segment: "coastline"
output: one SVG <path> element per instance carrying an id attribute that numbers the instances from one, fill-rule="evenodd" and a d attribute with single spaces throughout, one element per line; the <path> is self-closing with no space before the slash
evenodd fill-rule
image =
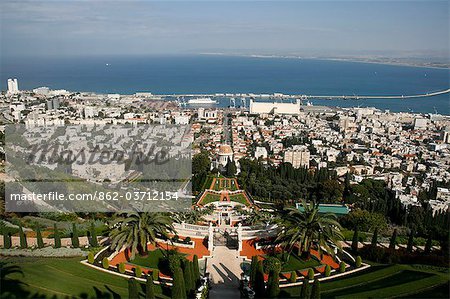
<path id="1" fill-rule="evenodd" d="M 450 70 L 450 64 L 447 66 L 433 66 L 413 63 L 401 62 L 387 62 L 370 60 L 366 60 L 355 58 L 324 57 L 306 56 L 300 56 L 278 55 L 271 55 L 249 54 L 240 54 L 218 53 L 209 53 L 199 53 L 199 55 L 220 56 L 240 57 L 253 58 L 267 58 L 286 59 L 309 60 L 333 61 L 344 62 L 362 63 L 371 64 L 387 65 L 394 66 L 400 66 L 421 68 L 436 69 Z"/>

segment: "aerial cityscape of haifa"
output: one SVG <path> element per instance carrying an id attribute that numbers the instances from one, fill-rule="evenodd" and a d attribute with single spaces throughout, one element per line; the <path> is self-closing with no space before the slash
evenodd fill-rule
<path id="1" fill-rule="evenodd" d="M 246 1 L 140 1 L 39 1 L 5 0 L 0 3 L 0 299 L 45 298 L 175 299 L 292 298 L 450 298 L 450 67 L 449 2 L 445 0 L 415 1 Z"/>

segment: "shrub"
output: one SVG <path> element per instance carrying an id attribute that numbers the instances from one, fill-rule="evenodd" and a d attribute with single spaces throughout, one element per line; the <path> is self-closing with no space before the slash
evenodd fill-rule
<path id="1" fill-rule="evenodd" d="M 26 236 L 20 223 L 19 225 L 19 230 L 20 242 L 20 246 L 23 250 L 24 249 L 28 247 Z"/>
<path id="2" fill-rule="evenodd" d="M 356 257 L 355 265 L 357 268 L 361 267 L 362 261 L 361 257 L 359 256 Z"/>
<path id="3" fill-rule="evenodd" d="M 191 264 L 190 262 L 186 260 L 183 264 L 183 273 L 185 285 L 185 289 L 188 295 L 194 288 L 194 283 L 190 264 Z"/>
<path id="4" fill-rule="evenodd" d="M 258 265 L 258 258 L 256 255 L 252 257 L 250 268 L 250 282 L 252 286 L 253 286 L 255 282 Z"/>
<path id="5" fill-rule="evenodd" d="M 297 275 L 296 271 L 292 271 L 291 274 L 290 279 L 289 279 L 291 283 L 295 283 L 297 280 Z"/>
<path id="6" fill-rule="evenodd" d="M 263 264 L 260 260 L 257 265 L 257 268 L 255 277 L 254 288 L 253 288 L 258 298 L 259 297 L 264 297 L 265 288 L 264 277 Z"/>
<path id="7" fill-rule="evenodd" d="M 93 264 L 95 260 L 94 259 L 94 254 L 91 252 L 89 252 L 88 255 L 88 262 L 91 264 Z"/>
<path id="8" fill-rule="evenodd" d="M 358 249 L 358 228 L 359 227 L 355 226 L 354 233 L 353 235 L 351 247 L 353 252 L 356 253 Z"/>
<path id="9" fill-rule="evenodd" d="M 309 281 L 308 279 L 304 279 L 300 291 L 300 298 L 309 298 L 310 296 L 310 286 Z"/>
<path id="10" fill-rule="evenodd" d="M 200 279 L 200 273 L 199 269 L 198 256 L 196 255 L 194 255 L 193 260 L 193 272 L 195 284 L 197 285 Z"/>
<path id="11" fill-rule="evenodd" d="M 344 273 L 345 271 L 346 265 L 342 260 L 339 265 L 339 271 L 340 273 Z"/>
<path id="12" fill-rule="evenodd" d="M 102 261 L 102 265 L 104 269 L 108 269 L 109 267 L 109 259 L 108 261 L 107 257 L 104 257 Z"/>
<path id="13" fill-rule="evenodd" d="M 155 299 L 154 283 L 152 278 L 153 277 L 149 275 L 147 276 L 146 285 L 146 293 L 145 298 L 148 299 Z"/>
<path id="14" fill-rule="evenodd" d="M 190 237 L 186 237 L 184 240 L 184 241 L 186 244 L 190 244 L 191 240 L 191 238 Z"/>
<path id="15" fill-rule="evenodd" d="M 153 281 L 155 281 L 159 280 L 159 270 L 157 269 L 153 269 L 152 274 Z"/>
<path id="16" fill-rule="evenodd" d="M 139 299 L 139 292 L 137 283 L 135 279 L 134 278 L 130 278 L 128 281 L 128 298 L 131 299 Z"/>
<path id="17" fill-rule="evenodd" d="M 313 280 L 314 278 L 314 271 L 311 267 L 308 271 L 308 272 L 307 276 L 309 280 Z"/>
<path id="18" fill-rule="evenodd" d="M 280 260 L 274 257 L 267 257 L 263 262 L 263 267 L 264 273 L 266 273 L 271 274 L 269 273 L 273 271 L 277 272 L 280 272 L 281 268 L 281 264 Z"/>
<path id="19" fill-rule="evenodd" d="M 74 248 L 78 248 L 79 246 L 79 241 L 77 228 L 75 223 L 73 223 L 72 226 L 72 238 L 71 236 L 72 245 Z"/>
<path id="20" fill-rule="evenodd" d="M 119 273 L 124 274 L 126 270 L 125 268 L 125 264 L 124 263 L 120 263 L 117 265 Z"/>
<path id="21" fill-rule="evenodd" d="M 173 253 L 168 256 L 168 260 L 169 268 L 172 274 L 174 274 L 175 273 L 177 269 L 181 267 L 181 258 L 177 253 Z"/>
<path id="22" fill-rule="evenodd" d="M 54 225 L 54 247 L 56 248 L 60 248 L 61 246 L 61 241 L 59 232 L 57 226 L 56 222 Z"/>
<path id="23" fill-rule="evenodd" d="M 90 235 L 91 235 L 89 240 L 90 242 L 91 247 L 98 247 L 98 244 L 96 231 L 94 222 L 92 222 L 91 225 L 90 231 Z"/>
<path id="24" fill-rule="evenodd" d="M 4 244 L 4 248 L 6 249 L 10 249 L 12 245 L 11 237 L 11 233 L 6 231 L 4 231 L 3 236 Z"/>
<path id="25" fill-rule="evenodd" d="M 179 268 L 174 269 L 173 278 L 172 294 L 172 298 L 180 299 L 184 299 L 187 298 L 186 293 L 185 285 L 184 281 L 183 274 L 181 267 L 177 267 Z"/>
<path id="26" fill-rule="evenodd" d="M 312 290 L 310 298 L 313 299 L 320 299 L 321 295 L 320 294 L 320 281 L 317 279 L 315 279 L 312 288 Z"/>
<path id="27" fill-rule="evenodd" d="M 36 229 L 36 233 L 37 243 L 38 248 L 43 248 L 44 246 L 44 244 L 40 228 L 39 224 Z"/>
<path id="28" fill-rule="evenodd" d="M 324 271 L 325 277 L 329 277 L 331 274 L 331 269 L 330 265 L 327 264 L 325 267 L 325 273 Z"/>
<path id="29" fill-rule="evenodd" d="M 378 238 L 378 228 L 375 228 L 372 238 L 371 245 L 375 247 L 377 246 Z"/>
<path id="30" fill-rule="evenodd" d="M 174 242 L 178 242 L 179 238 L 179 236 L 178 235 L 174 235 L 172 238 L 173 243 Z"/>
<path id="31" fill-rule="evenodd" d="M 390 240 L 389 249 L 395 249 L 395 247 L 397 243 L 397 229 L 394 229 L 392 236 Z"/>
<path id="32" fill-rule="evenodd" d="M 279 294 L 279 272 L 273 270 L 269 273 L 268 284 L 267 289 L 268 297 L 273 298 L 278 296 Z"/>
<path id="33" fill-rule="evenodd" d="M 136 266 L 134 269 L 134 273 L 136 277 L 140 278 L 142 275 L 142 270 L 140 266 Z"/>

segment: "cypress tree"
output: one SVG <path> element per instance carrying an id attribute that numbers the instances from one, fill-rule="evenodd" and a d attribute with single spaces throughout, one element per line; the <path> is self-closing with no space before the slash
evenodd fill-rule
<path id="1" fill-rule="evenodd" d="M 262 261 L 259 261 L 257 265 L 257 268 L 255 277 L 254 290 L 256 294 L 257 297 L 264 297 L 265 289 L 264 277 L 263 266 Z"/>
<path id="2" fill-rule="evenodd" d="M 5 229 L 3 233 L 4 247 L 6 249 L 10 249 L 12 245 L 11 237 L 11 233 Z"/>
<path id="3" fill-rule="evenodd" d="M 428 238 L 426 242 L 424 250 L 425 254 L 430 254 L 431 252 L 432 244 L 432 240 L 431 233 L 428 237 Z"/>
<path id="4" fill-rule="evenodd" d="M 56 248 L 60 248 L 61 246 L 61 241 L 59 233 L 57 226 L 56 222 L 55 224 L 54 222 L 54 247 Z"/>
<path id="5" fill-rule="evenodd" d="M 194 255 L 193 260 L 193 275 L 195 283 L 195 287 L 196 287 L 200 280 L 200 273 L 199 269 L 198 256 L 196 255 Z"/>
<path id="6" fill-rule="evenodd" d="M 268 281 L 268 290 L 267 288 L 268 297 L 273 298 L 278 296 L 279 294 L 280 289 L 279 288 L 279 272 L 275 270 L 271 270 L 273 271 L 270 271 Z"/>
<path id="7" fill-rule="evenodd" d="M 134 278 L 130 278 L 128 281 L 128 298 L 131 299 L 139 299 L 139 295 L 138 286 L 136 281 Z"/>
<path id="8" fill-rule="evenodd" d="M 371 244 L 374 248 L 375 247 L 377 246 L 378 238 L 378 228 L 379 227 L 375 228 L 372 238 Z"/>
<path id="9" fill-rule="evenodd" d="M 186 293 L 188 296 L 192 290 L 192 279 L 191 272 L 189 269 L 189 261 L 185 260 L 183 264 L 183 274 L 185 286 Z"/>
<path id="10" fill-rule="evenodd" d="M 28 247 L 26 236 L 24 232 L 21 224 L 19 224 L 19 232 L 20 242 L 20 246 L 23 250 L 24 249 Z"/>
<path id="11" fill-rule="evenodd" d="M 174 299 L 185 299 L 187 298 L 186 293 L 185 284 L 183 276 L 183 272 L 181 268 L 179 267 L 175 269 L 173 278 L 173 282 L 171 298 Z"/>
<path id="12" fill-rule="evenodd" d="M 353 252 L 356 253 L 358 249 L 358 228 L 359 227 L 355 226 L 354 231 L 351 247 Z"/>
<path id="13" fill-rule="evenodd" d="M 412 229 L 409 235 L 407 246 L 407 252 L 412 253 L 413 249 L 414 233 L 414 232 Z"/>
<path id="14" fill-rule="evenodd" d="M 43 248 L 44 246 L 44 244 L 40 228 L 39 224 L 36 228 L 36 232 L 37 244 L 38 248 Z"/>
<path id="15" fill-rule="evenodd" d="M 72 240 L 72 245 L 74 248 L 78 248 L 79 246 L 79 240 L 78 235 L 77 228 L 75 223 L 73 223 L 72 228 L 72 235 L 71 242 Z"/>
<path id="16" fill-rule="evenodd" d="M 146 286 L 146 299 L 155 299 L 154 284 L 153 280 L 152 275 L 147 275 Z"/>
<path id="17" fill-rule="evenodd" d="M 188 262 L 188 268 L 190 279 L 190 290 L 191 292 L 195 290 L 196 285 L 196 281 L 194 275 L 193 262 L 189 261 Z"/>
<path id="18" fill-rule="evenodd" d="M 309 279 L 305 278 L 302 285 L 300 292 L 300 298 L 304 299 L 308 299 L 310 296 L 310 290 Z"/>
<path id="19" fill-rule="evenodd" d="M 98 244 L 96 231 L 95 227 L 94 222 L 91 222 L 90 235 L 91 235 L 90 239 L 90 243 L 91 247 L 98 247 Z"/>
<path id="20" fill-rule="evenodd" d="M 257 271 L 258 267 L 258 258 L 257 256 L 253 256 L 251 261 L 250 276 L 250 284 L 254 287 L 256 276 Z"/>
<path id="21" fill-rule="evenodd" d="M 319 299 L 321 298 L 320 289 L 320 281 L 316 278 L 314 281 L 312 288 L 311 294 L 310 298 L 313 299 Z"/>
<path id="22" fill-rule="evenodd" d="M 391 250 L 395 249 L 396 243 L 397 233 L 397 229 L 394 229 L 394 231 L 390 240 L 389 249 L 393 249 Z"/>

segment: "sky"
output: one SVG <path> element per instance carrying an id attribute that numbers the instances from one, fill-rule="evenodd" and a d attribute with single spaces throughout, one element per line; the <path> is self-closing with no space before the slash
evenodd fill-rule
<path id="1" fill-rule="evenodd" d="M 401 55 L 449 55 L 449 1 L 363 1 L 213 1 L 40 1 L 0 0 L 0 54 L 4 58 L 22 56 L 127 55 L 164 54 L 224 53 L 335 55 L 371 55 L 377 53 Z"/>

